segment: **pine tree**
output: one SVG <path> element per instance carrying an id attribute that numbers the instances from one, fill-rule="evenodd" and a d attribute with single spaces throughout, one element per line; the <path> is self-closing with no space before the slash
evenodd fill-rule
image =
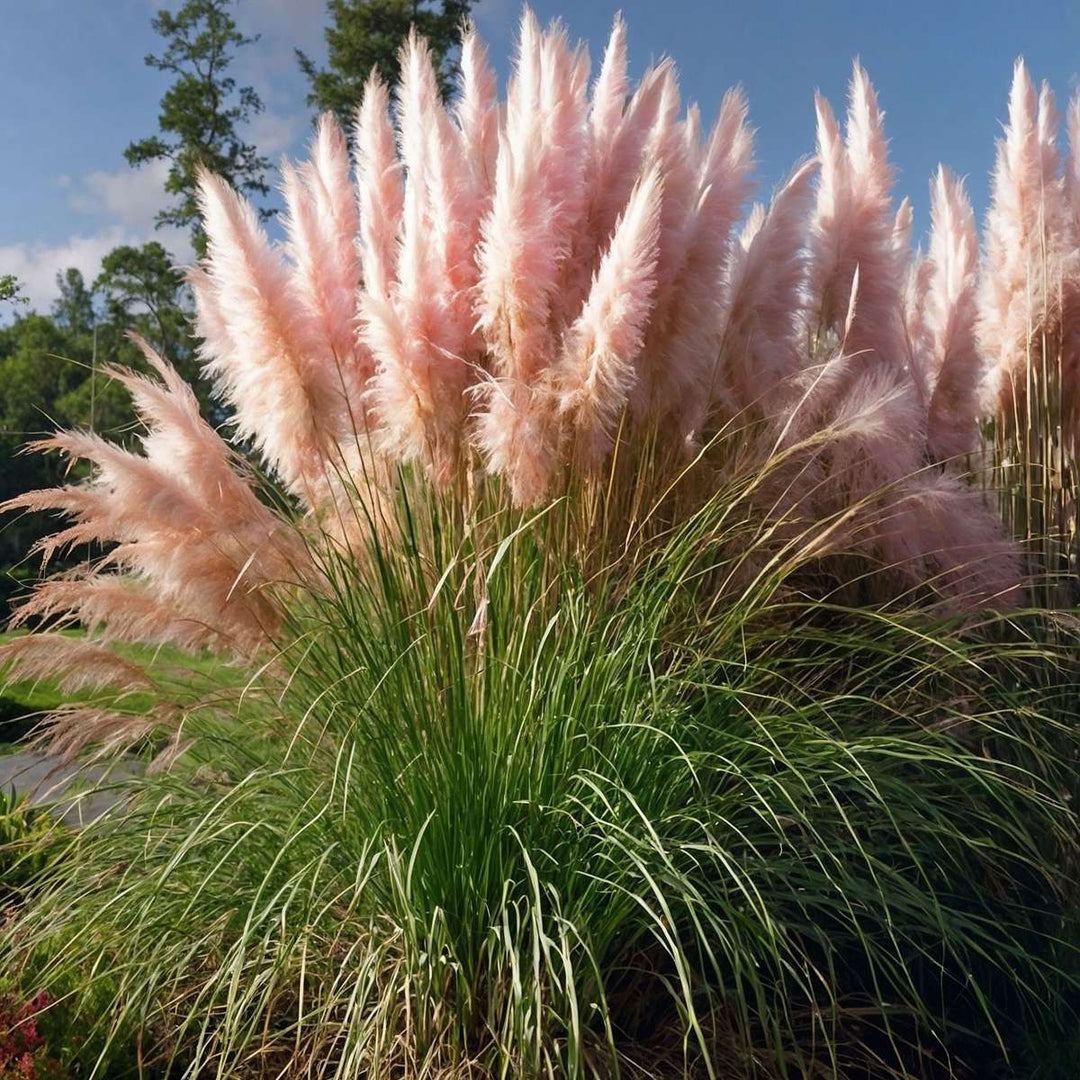
<path id="1" fill-rule="evenodd" d="M 297 49 L 300 66 L 312 85 L 307 101 L 321 111 L 333 111 L 347 132 L 353 127 L 355 110 L 361 99 L 364 84 L 373 68 L 392 86 L 398 75 L 398 51 L 413 26 L 426 38 L 435 58 L 440 89 L 445 99 L 450 97 L 457 66 L 454 54 L 460 42 L 462 24 L 469 14 L 475 0 L 328 0 L 327 8 L 331 20 L 325 34 L 328 50 L 328 67 L 320 70 L 309 57 Z"/>
<path id="2" fill-rule="evenodd" d="M 227 74 L 236 50 L 258 40 L 241 34 L 230 12 L 234 0 L 186 0 L 176 13 L 161 9 L 153 20 L 154 30 L 168 43 L 162 55 L 147 55 L 146 65 L 176 75 L 176 80 L 162 97 L 159 124 L 161 133 L 129 144 L 124 156 L 134 167 L 163 158 L 171 163 L 165 190 L 178 197 L 173 205 L 157 214 L 157 224 L 191 228 L 194 248 L 202 256 L 206 243 L 199 222 L 195 182 L 199 166 L 205 166 L 245 194 L 263 196 L 270 192 L 263 175 L 269 163 L 239 134 L 239 128 L 264 108 L 252 86 L 237 87 L 235 78 Z"/>

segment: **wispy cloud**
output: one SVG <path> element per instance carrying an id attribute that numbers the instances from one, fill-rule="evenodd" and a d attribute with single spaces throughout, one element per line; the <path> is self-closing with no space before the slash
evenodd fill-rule
<path id="1" fill-rule="evenodd" d="M 155 229 L 155 217 L 172 199 L 164 190 L 169 164 L 158 160 L 135 170 L 127 167 L 57 175 L 49 183 L 58 204 L 57 219 L 70 219 L 70 234 L 64 239 L 30 240 L 0 245 L 0 268 L 19 277 L 25 294 L 36 309 L 46 311 L 59 294 L 55 277 L 69 267 L 77 267 L 90 282 L 99 272 L 102 258 L 116 246 L 160 240 L 179 263 L 193 259 L 189 238 L 182 229 Z M 235 74 L 240 85 L 254 84 L 266 107 L 240 134 L 274 162 L 283 154 L 297 154 L 307 136 L 311 113 L 304 100 L 307 85 L 298 68 L 294 49 L 299 48 L 321 61 L 325 54 L 326 0 L 255 0 L 237 6 L 237 20 L 243 33 L 259 37 L 258 43 L 237 53 Z M 162 7 L 162 0 L 146 0 L 150 13 Z"/>
<path id="2" fill-rule="evenodd" d="M 123 226 L 115 226 L 90 235 L 75 235 L 58 244 L 22 243 L 0 247 L 0 265 L 17 276 L 32 307 L 40 311 L 46 310 L 59 294 L 56 280 L 57 274 L 69 267 L 76 267 L 90 280 L 98 273 L 103 256 L 118 245 L 133 241 Z"/>
<path id="3" fill-rule="evenodd" d="M 70 267 L 78 268 L 90 283 L 100 271 L 101 262 L 105 255 L 116 247 L 127 244 L 138 246 L 151 240 L 157 240 L 163 244 L 178 264 L 190 262 L 194 256 L 187 233 L 178 229 L 134 229 L 117 223 L 91 232 L 77 233 L 56 244 L 38 243 L 18 243 L 0 247 L 0 264 L 6 273 L 15 273 L 23 287 L 23 292 L 34 309 L 45 312 L 59 295 L 56 277 Z"/>
<path id="4" fill-rule="evenodd" d="M 164 189 L 169 169 L 168 161 L 153 161 L 139 169 L 126 168 L 114 171 L 93 171 L 81 179 L 61 178 L 67 181 L 63 186 L 70 192 L 69 205 L 80 213 L 106 217 L 129 229 L 145 230 L 153 227 L 156 214 L 167 205 L 168 199 Z"/>
<path id="5" fill-rule="evenodd" d="M 294 148 L 304 131 L 306 118 L 301 114 L 287 114 L 264 111 L 254 118 L 244 137 L 256 145 L 260 153 L 274 159 L 279 155 Z"/>

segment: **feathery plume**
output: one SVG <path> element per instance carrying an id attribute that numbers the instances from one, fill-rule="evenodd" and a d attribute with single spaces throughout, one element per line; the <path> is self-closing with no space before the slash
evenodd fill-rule
<path id="1" fill-rule="evenodd" d="M 1039 328 L 1055 329 L 1065 217 L 1064 181 L 1057 174 L 1059 159 L 1055 144 L 1056 118 L 1052 96 L 1046 86 L 1038 96 L 1023 59 L 1016 60 L 1004 137 L 999 140 L 992 184 L 992 199 L 986 222 L 985 265 L 980 284 L 978 334 L 985 365 L 982 392 L 984 406 L 992 411 L 997 406 L 1007 415 L 1019 408 L 1024 396 L 1029 348 L 1036 347 Z"/>
<path id="2" fill-rule="evenodd" d="M 767 212 L 759 206 L 746 225 L 732 263 L 727 284 L 726 319 L 712 397 L 726 403 L 730 414 L 740 413 L 757 404 L 768 414 L 773 411 L 780 386 L 797 372 L 806 331 L 803 298 L 808 267 L 805 246 L 812 180 L 818 169 L 818 162 L 814 158 L 799 165 L 775 195 Z"/>
<path id="3" fill-rule="evenodd" d="M 611 445 L 612 429 L 637 377 L 636 366 L 651 308 L 658 254 L 662 184 L 659 170 L 654 168 L 636 189 L 614 231 L 611 243 L 601 262 L 583 310 L 570 329 L 557 378 L 560 413 L 570 416 L 578 445 L 587 464 L 601 462 Z"/>
<path id="4" fill-rule="evenodd" d="M 17 610 L 16 621 L 73 614 L 85 625 L 106 626 L 110 636 L 127 640 L 174 641 L 187 646 L 208 641 L 227 642 L 243 653 L 260 646 L 278 623 L 270 588 L 276 584 L 296 580 L 306 564 L 302 545 L 252 491 L 220 437 L 201 419 L 194 394 L 165 361 L 139 341 L 160 382 L 122 370 L 112 372 L 128 389 L 147 428 L 140 455 L 118 447 L 91 433 L 65 432 L 37 442 L 33 449 L 58 449 L 69 458 L 90 460 L 96 472 L 84 483 L 22 494 L 4 504 L 0 509 L 57 510 L 72 517 L 75 523 L 39 543 L 46 558 L 60 547 L 91 543 L 111 545 L 104 556 L 82 569 L 46 582 Z"/>
<path id="5" fill-rule="evenodd" d="M 394 279 L 397 243 L 403 209 L 403 195 L 401 169 L 396 153 L 388 90 L 374 70 L 366 83 L 357 115 L 355 137 L 356 170 L 359 193 L 359 217 L 364 289 L 368 295 L 381 299 L 388 298 Z"/>
<path id="6" fill-rule="evenodd" d="M 357 240 L 358 220 L 344 135 L 329 113 L 321 116 L 312 145 L 310 163 L 297 170 L 290 166 L 283 167 L 284 192 L 287 206 L 286 228 L 290 241 L 288 249 L 294 263 L 293 276 L 306 318 L 301 324 L 304 347 L 311 353 L 325 352 L 330 363 L 339 365 L 347 398 L 357 398 L 371 370 L 371 359 L 359 349 L 355 333 L 356 293 L 360 283 L 360 267 Z"/>
<path id="7" fill-rule="evenodd" d="M 12 638 L 0 646 L 0 669 L 23 680 L 52 679 L 63 693 L 75 693 L 90 689 L 139 690 L 152 688 L 153 683 L 141 668 L 98 643 L 57 633 L 37 632 Z"/>
<path id="8" fill-rule="evenodd" d="M 938 461 L 973 453 L 977 436 L 979 371 L 981 362 L 975 337 L 977 245 L 974 217 L 961 180 L 940 166 L 932 183 L 931 200 L 932 228 L 929 257 L 930 278 L 925 300 L 925 317 L 929 343 L 931 399 L 929 408 L 927 438 L 930 455 Z"/>
<path id="9" fill-rule="evenodd" d="M 1068 111 L 1073 151 L 1065 177 L 1058 176 L 1053 99 L 1018 64 L 996 170 L 976 333 L 975 228 L 962 184 L 942 170 L 935 179 L 929 256 L 911 258 L 911 204 L 893 208 L 884 117 L 868 75 L 855 63 L 843 135 L 828 102 L 816 97 L 817 157 L 798 166 L 771 201 L 735 230 L 750 184 L 754 140 L 742 91 L 729 91 L 707 135 L 695 104 L 684 109 L 674 65 L 664 59 L 630 85 L 625 23 L 617 17 L 590 95 L 588 54 L 557 21 L 544 30 L 526 8 L 504 109 L 483 47 L 471 26 L 463 34 L 459 99 L 449 111 L 441 100 L 429 47 L 413 34 L 403 49 L 395 117 L 386 86 L 372 73 L 356 115 L 354 199 L 344 138 L 330 117 L 320 119 L 307 163 L 283 166 L 286 245 L 271 244 L 249 205 L 216 177 L 199 177 L 209 256 L 189 271 L 205 368 L 233 413 L 235 436 L 250 444 L 310 513 L 296 528 L 260 502 L 239 459 L 199 416 L 194 396 L 164 361 L 147 351 L 153 377 L 117 372 L 147 426 L 138 453 L 84 432 L 62 432 L 37 444 L 92 463 L 90 479 L 20 496 L 3 509 L 60 511 L 69 522 L 39 546 L 45 559 L 69 544 L 107 545 L 89 566 L 44 581 L 16 617 L 79 621 L 109 639 L 161 641 L 255 654 L 277 632 L 280 588 L 320 586 L 303 544 L 310 527 L 349 547 L 349 475 L 370 477 L 380 492 L 395 462 L 416 460 L 438 485 L 468 488 L 479 465 L 503 477 L 515 504 L 549 498 L 558 480 L 604 467 L 625 410 L 627 441 L 657 434 L 664 451 L 707 450 L 718 427 L 744 414 L 792 459 L 767 494 L 780 508 L 827 522 L 848 514 L 844 539 L 890 567 L 903 588 L 931 577 L 959 606 L 1016 599 L 1016 556 L 978 496 L 947 466 L 920 468 L 975 449 L 976 371 L 982 352 L 998 375 L 1024 363 L 1037 325 L 1062 342 L 1064 367 L 1080 365 L 1080 166 L 1080 101 Z M 104 716 L 97 725 L 107 743 L 120 738 L 123 722 Z M 1046 258 L 1045 288 L 1032 275 L 1038 258 Z M 970 553 L 985 568 L 966 576 Z"/>
<path id="10" fill-rule="evenodd" d="M 494 164 L 498 146 L 499 114 L 496 79 L 488 60 L 487 49 L 480 40 L 473 24 L 468 23 L 462 38 L 460 65 L 460 95 L 456 110 L 464 160 L 472 172 L 474 189 L 485 194 L 490 193 L 494 180 Z"/>
<path id="11" fill-rule="evenodd" d="M 350 433 L 351 422 L 338 370 L 321 355 L 310 355 L 304 348 L 301 328 L 306 319 L 282 262 L 271 247 L 250 206 L 218 178 L 204 171 L 199 177 L 199 197 L 209 244 L 205 270 L 213 286 L 216 306 L 232 347 L 222 354 L 208 351 L 221 338 L 212 332 L 205 339 L 202 356 L 219 392 L 232 407 L 238 438 L 250 440 L 291 491 L 316 506 L 327 472 L 327 462 L 334 460 L 333 436 Z"/>
<path id="12" fill-rule="evenodd" d="M 649 406 L 658 418 L 670 418 L 680 439 L 689 440 L 698 435 L 709 405 L 708 392 L 702 394 L 702 387 L 710 387 L 721 328 L 722 307 L 717 301 L 722 294 L 726 263 L 731 247 L 731 232 L 740 207 L 749 194 L 753 139 L 747 124 L 747 103 L 740 89 L 727 92 L 699 164 L 685 221 L 673 224 L 661 217 L 661 250 L 658 272 L 655 331 L 650 340 L 651 355 L 642 386 L 647 387 Z M 677 186 L 673 205 L 679 206 L 682 200 Z"/>
<path id="13" fill-rule="evenodd" d="M 901 250 L 896 241 L 896 219 L 890 197 L 892 179 L 883 124 L 884 116 L 869 78 L 857 61 L 851 78 L 845 138 L 842 145 L 834 116 L 824 99 L 818 98 L 818 155 L 823 165 L 811 235 L 812 267 L 811 289 L 812 305 L 818 309 L 821 328 L 841 333 L 841 323 L 858 268 L 858 290 L 851 327 L 844 336 L 849 352 L 869 351 L 878 364 L 900 371 L 906 366 L 907 354 L 901 315 L 901 292 L 908 254 L 906 246 Z"/>
<path id="14" fill-rule="evenodd" d="M 585 71 L 580 50 L 571 52 L 564 29 L 557 24 L 544 34 L 527 8 L 522 20 L 516 70 L 508 92 L 506 127 L 500 141 L 492 206 L 483 226 L 480 250 L 479 323 L 491 351 L 497 375 L 530 382 L 553 360 L 553 344 L 549 323 L 573 233 L 584 204 L 587 120 Z"/>

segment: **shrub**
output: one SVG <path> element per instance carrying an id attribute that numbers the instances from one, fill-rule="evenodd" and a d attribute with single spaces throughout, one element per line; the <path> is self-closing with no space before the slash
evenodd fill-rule
<path id="1" fill-rule="evenodd" d="M 590 569 L 553 539 L 568 533 L 569 500 L 521 521 L 491 507 L 463 522 L 422 487 L 395 511 L 401 540 L 385 546 L 374 533 L 365 559 L 315 549 L 330 587 L 299 599 L 289 612 L 278 659 L 250 681 L 232 717 L 204 709 L 188 717 L 189 749 L 172 768 L 137 782 L 134 805 L 95 822 L 19 923 L 8 957 L 96 1002 L 86 1021 L 101 1039 L 142 1031 L 146 1060 L 169 1059 L 177 1076 L 206 1069 L 271 1076 L 288 1060 L 296 1075 L 569 1075 L 727 1073 L 920 1075 L 929 1061 L 960 1055 L 982 1062 L 1056 991 L 1047 959 L 1062 891 L 1061 852 L 1075 844 L 1075 822 L 1061 794 L 1075 674 L 1067 650 L 1017 640 L 992 618 L 978 633 L 928 629 L 896 614 L 837 611 L 790 594 L 803 543 L 783 556 L 763 525 L 749 527 L 731 488 L 677 528 L 633 548 L 633 568 L 604 560 Z M 766 567 L 719 605 L 701 601 L 756 554 Z"/>
<path id="2" fill-rule="evenodd" d="M 284 169 L 289 259 L 271 247 L 249 206 L 209 174 L 201 182 L 209 258 L 191 273 L 205 360 L 266 477 L 201 420 L 193 392 L 148 349 L 155 377 L 117 371 L 146 424 L 141 455 L 75 431 L 39 443 L 96 466 L 87 482 L 16 498 L 9 508 L 62 510 L 73 522 L 41 547 L 101 542 L 105 555 L 37 587 L 16 619 L 84 623 L 90 638 L 32 633 L 3 646 L 0 659 L 28 677 L 55 672 L 70 692 L 109 687 L 109 699 L 57 709 L 46 723 L 54 745 L 70 755 L 168 741 L 123 805 L 87 827 L 8 930 L 1 954 L 20 980 L 67 994 L 100 1076 L 131 1037 L 142 1061 L 172 1075 L 429 1076 L 927 1076 L 960 1063 L 984 1074 L 1013 1054 L 1031 1017 L 1065 1005 L 1075 983 L 1066 906 L 1076 858 L 1076 626 L 1056 610 L 1025 611 L 1024 559 L 979 481 L 979 421 L 1004 383 L 991 340 L 993 304 L 1014 305 L 1025 282 L 978 294 L 973 219 L 960 182 L 938 173 L 929 258 L 910 256 L 910 210 L 893 211 L 882 115 L 866 72 L 855 66 L 845 134 L 819 98 L 817 152 L 733 235 L 753 156 L 743 96 L 731 92 L 704 140 L 696 108 L 681 114 L 674 66 L 661 62 L 631 89 L 621 20 L 590 94 L 585 52 L 527 14 L 504 115 L 476 35 L 464 37 L 460 102 L 446 111 L 423 43 L 406 46 L 395 126 L 386 88 L 373 77 L 357 120 L 358 217 L 342 133 L 323 120 L 308 164 Z M 1009 168 L 1049 137 L 1021 92 L 1001 158 Z M 193 654 L 190 671 L 116 651 L 121 641 L 170 643 Z M 1063 211 L 1050 234 L 1058 245 L 1076 233 Z"/>
<path id="3" fill-rule="evenodd" d="M 47 810 L 32 806 L 26 798 L 18 795 L 13 787 L 6 792 L 0 789 L 0 905 L 5 906 L 24 892 L 44 872 L 52 856 L 50 848 L 56 836 L 58 826 Z"/>
<path id="4" fill-rule="evenodd" d="M 0 1077 L 4 1080 L 41 1080 L 52 1075 L 52 1064 L 43 1052 L 43 1041 L 37 1027 L 36 1015 L 49 1004 L 48 994 L 41 993 L 29 1002 L 18 1005 L 6 995 L 0 994 Z"/>

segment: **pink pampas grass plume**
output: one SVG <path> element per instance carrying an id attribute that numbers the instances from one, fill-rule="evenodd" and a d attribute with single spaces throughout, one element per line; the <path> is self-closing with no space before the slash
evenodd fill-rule
<path id="1" fill-rule="evenodd" d="M 62 432 L 34 445 L 38 450 L 58 449 L 71 459 L 87 459 L 97 468 L 84 483 L 27 493 L 7 502 L 1 509 L 60 510 L 75 522 L 39 543 L 46 558 L 60 547 L 88 543 L 112 545 L 105 556 L 79 571 L 47 581 L 20 607 L 15 620 L 71 614 L 86 625 L 105 626 L 110 636 L 135 640 L 174 641 L 183 647 L 210 641 L 245 654 L 261 645 L 278 621 L 269 587 L 296 579 L 306 564 L 303 546 L 258 499 L 240 474 L 227 447 L 200 417 L 193 393 L 167 364 L 139 342 L 162 382 L 118 370 L 112 373 L 128 387 L 146 427 L 141 455 L 119 448 L 90 433 Z"/>
<path id="2" fill-rule="evenodd" d="M 312 355 L 324 354 L 327 363 L 338 366 L 346 398 L 357 399 L 372 369 L 371 360 L 356 339 L 356 295 L 360 282 L 360 266 L 357 245 L 357 215 L 345 137 L 330 114 L 322 115 L 312 146 L 310 162 L 297 169 L 289 165 L 283 166 L 283 189 L 287 210 L 285 225 L 289 239 L 288 250 L 294 265 L 292 276 L 304 315 L 298 327 L 302 346 Z"/>
<path id="3" fill-rule="evenodd" d="M 495 381 L 485 384 L 476 419 L 476 439 L 491 470 L 510 476 L 514 500 L 520 503 L 535 502 L 546 489 L 558 455 L 558 427 L 552 379 L 560 348 L 559 325 L 573 316 L 565 279 L 575 270 L 569 257 L 588 205 L 586 168 L 589 146 L 587 89 L 588 59 L 582 47 L 571 49 L 564 28 L 556 22 L 543 33 L 528 8 L 522 17 L 516 66 L 508 92 L 505 125 L 500 136 L 491 209 L 483 221 L 478 254 L 477 324 L 486 344 Z"/>
<path id="4" fill-rule="evenodd" d="M 936 368 L 931 356 L 932 345 L 926 323 L 926 301 L 931 282 L 934 266 L 930 258 L 920 250 L 913 253 L 909 262 L 902 295 L 902 316 L 907 344 L 909 366 L 920 373 L 921 385 L 925 386 L 928 394 L 932 394 Z"/>
<path id="5" fill-rule="evenodd" d="M 1080 220 L 1080 92 L 1071 99 L 1067 112 L 1066 122 L 1069 147 L 1069 156 L 1066 164 L 1065 179 L 1065 189 L 1074 217 Z"/>
<path id="6" fill-rule="evenodd" d="M 591 141 L 589 175 L 591 182 L 589 216 L 591 237 L 600 245 L 606 240 L 634 185 L 640 176 L 649 154 L 655 159 L 657 146 L 662 142 L 661 132 L 673 123 L 678 102 L 677 93 L 672 94 L 674 62 L 667 60 L 648 70 L 627 101 L 618 96 L 626 77 L 625 27 L 617 21 L 594 92 L 590 110 Z"/>
<path id="7" fill-rule="evenodd" d="M 674 223 L 661 217 L 661 256 L 658 268 L 656 314 L 647 347 L 648 361 L 641 387 L 649 408 L 660 422 L 671 421 L 677 438 L 685 442 L 698 436 L 709 406 L 708 395 L 700 389 L 710 386 L 721 330 L 722 306 L 718 301 L 722 292 L 733 226 L 740 207 L 749 194 L 754 139 L 747 123 L 747 104 L 741 90 L 726 93 L 718 117 L 699 161 L 685 220 Z"/>
<path id="8" fill-rule="evenodd" d="M 359 274 L 359 260 L 357 246 L 358 213 L 355 193 L 352 182 L 347 143 L 343 132 L 331 113 L 324 113 L 319 117 L 310 155 L 312 174 L 318 183 L 312 185 L 325 238 L 335 249 L 334 270 L 343 274 L 343 284 L 354 292 Z"/>
<path id="9" fill-rule="evenodd" d="M 1067 114 L 1069 153 L 1066 164 L 1063 187 L 1067 204 L 1067 226 L 1064 243 L 1065 251 L 1062 262 L 1061 311 L 1061 381 L 1063 410 L 1072 440 L 1080 440 L 1080 94 L 1076 94 L 1070 103 Z"/>
<path id="10" fill-rule="evenodd" d="M 595 276 L 585 306 L 569 331 L 557 378 L 560 413 L 570 418 L 576 442 L 585 462 L 593 465 L 602 460 L 610 448 L 614 426 L 636 379 L 636 367 L 652 305 L 659 244 L 662 183 L 659 170 L 654 168 L 634 191 Z"/>
<path id="11" fill-rule="evenodd" d="M 940 606 L 950 614 L 982 609 L 1012 610 L 1024 602 L 1020 553 L 1016 543 L 1005 537 L 998 515 L 987 503 L 983 494 L 947 472 L 928 470 L 903 479 L 885 498 L 880 529 L 886 561 L 914 587 L 926 583 L 941 596 Z"/>
<path id="12" fill-rule="evenodd" d="M 811 306 L 818 309 L 819 326 L 844 337 L 849 352 L 869 351 L 883 365 L 901 372 L 907 367 L 907 350 L 902 319 L 901 295 L 909 252 L 897 245 L 896 220 L 890 197 L 892 179 L 883 124 L 884 116 L 865 70 L 856 62 L 850 84 L 845 139 L 841 142 L 838 127 L 828 103 L 819 95 L 817 102 L 818 124 L 818 156 L 822 166 L 811 235 Z M 857 270 L 858 286 L 850 327 L 843 325 Z"/>
<path id="13" fill-rule="evenodd" d="M 805 247 L 812 180 L 819 166 L 813 158 L 799 166 L 775 195 L 767 212 L 759 206 L 744 230 L 734 254 L 727 289 L 726 319 L 713 398 L 726 404 L 729 414 L 737 414 L 757 404 L 768 414 L 775 407 L 782 384 L 798 371 L 806 332 L 804 301 L 807 267 Z"/>
<path id="14" fill-rule="evenodd" d="M 795 409 L 796 419 L 790 431 L 827 430 L 834 433 L 822 453 L 830 480 L 821 494 L 839 504 L 863 501 L 882 485 L 894 483 L 920 467 L 925 443 L 926 390 L 905 323 L 904 290 L 909 264 L 906 215 L 894 213 L 889 193 L 892 181 L 881 111 L 866 72 L 856 63 L 850 86 L 846 136 L 842 141 L 832 110 L 823 98 L 817 97 L 818 151 L 821 169 L 809 243 L 810 265 L 808 295 L 815 360 L 800 379 L 805 387 Z"/>
<path id="15" fill-rule="evenodd" d="M 894 216 L 893 233 L 893 242 L 897 251 L 906 256 L 911 249 L 913 222 L 913 209 L 909 198 L 905 196 L 901 201 Z"/>
<path id="16" fill-rule="evenodd" d="M 460 65 L 461 72 L 460 95 L 455 111 L 461 138 L 463 156 L 473 175 L 473 185 L 479 191 L 490 192 L 494 182 L 494 161 L 498 149 L 499 107 L 495 74 L 489 63 L 487 49 L 480 40 L 473 24 L 468 23 L 462 38 Z"/>
<path id="17" fill-rule="evenodd" d="M 589 122 L 594 150 L 594 160 L 604 159 L 619 128 L 629 92 L 627 44 L 627 27 L 621 15 L 617 13 L 592 94 Z"/>
<path id="18" fill-rule="evenodd" d="M 52 679 L 64 693 L 75 693 L 89 689 L 109 688 L 125 690 L 149 689 L 153 684 L 141 668 L 98 643 L 57 633 L 38 632 L 12 638 L 0 646 L 0 669 L 23 680 Z"/>
<path id="19" fill-rule="evenodd" d="M 367 290 L 361 304 L 363 338 L 377 360 L 369 396 L 379 418 L 381 446 L 399 458 L 424 460 L 439 483 L 448 483 L 457 468 L 464 440 L 465 388 L 475 377 L 471 354 L 475 350 L 471 295 L 477 277 L 473 253 L 484 196 L 473 188 L 473 177 L 462 155 L 460 140 L 440 100 L 429 48 L 413 35 L 402 51 L 402 80 L 399 97 L 400 150 L 406 178 L 396 282 L 388 297 Z"/>
<path id="20" fill-rule="evenodd" d="M 932 184 L 932 229 L 929 254 L 930 278 L 925 298 L 925 318 L 928 338 L 931 388 L 927 435 L 929 452 L 934 459 L 940 461 L 975 452 L 978 414 L 978 384 L 981 361 L 975 335 L 978 249 L 974 217 L 961 180 L 940 167 Z"/>
<path id="21" fill-rule="evenodd" d="M 495 381 L 487 388 L 484 408 L 477 414 L 475 438 L 490 473 L 505 476 L 509 482 L 511 501 L 518 506 L 534 505 L 548 496 L 556 470 L 561 462 L 560 428 L 556 418 L 557 399 L 549 378 L 533 385 L 508 379 Z"/>
<path id="22" fill-rule="evenodd" d="M 985 359 L 982 400 L 986 410 L 1000 409 L 1008 415 L 1021 408 L 1026 383 L 1029 348 L 1037 349 L 1036 334 L 1040 328 L 1056 331 L 1062 255 L 1068 241 L 1064 180 L 1057 175 L 1059 159 L 1055 141 L 1057 120 L 1051 93 L 1045 85 L 1038 95 L 1022 58 L 1015 65 L 1004 137 L 999 140 L 992 185 L 992 200 L 986 223 L 984 263 L 978 298 L 978 340 Z"/>
<path id="23" fill-rule="evenodd" d="M 388 296 L 394 279 L 396 262 L 396 248 L 403 209 L 403 195 L 401 169 L 396 153 L 394 132 L 390 114 L 389 91 L 374 71 L 366 83 L 357 115 L 355 134 L 355 151 L 359 204 L 359 218 L 364 288 L 369 295 L 382 299 Z"/>
<path id="24" fill-rule="evenodd" d="M 665 185 L 664 213 L 668 222 L 680 221 L 687 208 L 694 170 L 686 153 L 674 154 L 681 125 L 678 120 L 679 96 L 670 59 L 649 70 L 629 98 L 621 90 L 627 89 L 626 26 L 617 18 L 590 101 L 588 164 L 586 172 L 587 196 L 583 220 L 571 239 L 571 250 L 559 289 L 558 319 L 565 322 L 575 318 L 590 289 L 592 278 L 634 187 L 649 168 L 656 165 L 664 171 Z M 660 258 L 666 266 L 672 262 L 673 249 L 672 229 L 662 229 Z"/>
<path id="25" fill-rule="evenodd" d="M 480 277 L 478 300 L 479 325 L 490 347 L 496 374 L 528 382 L 552 362 L 553 342 L 549 322 L 573 233 L 584 204 L 587 137 L 586 74 L 580 50 L 571 52 L 564 30 L 557 25 L 542 35 L 531 11 L 526 10 L 522 20 L 516 69 L 508 94 L 506 125 L 499 144 L 492 209 L 484 221 L 479 251 Z"/>
<path id="26" fill-rule="evenodd" d="M 204 171 L 199 179 L 199 194 L 208 240 L 208 256 L 204 268 L 214 290 L 216 309 L 232 348 L 220 354 L 209 350 L 223 342 L 213 326 L 202 347 L 206 369 L 233 410 L 237 436 L 251 442 L 289 488 L 313 506 L 318 503 L 318 490 L 325 480 L 328 461 L 335 459 L 334 438 L 351 427 L 338 369 L 322 355 L 309 355 L 304 343 L 305 314 L 289 281 L 288 272 L 258 224 L 251 207 L 219 179 Z"/>
<path id="27" fill-rule="evenodd" d="M 218 298 L 216 284 L 203 266 L 197 264 L 185 269 L 185 279 L 192 291 L 196 314 L 195 326 L 203 342 L 199 352 L 203 358 L 231 355 L 234 346 Z"/>

